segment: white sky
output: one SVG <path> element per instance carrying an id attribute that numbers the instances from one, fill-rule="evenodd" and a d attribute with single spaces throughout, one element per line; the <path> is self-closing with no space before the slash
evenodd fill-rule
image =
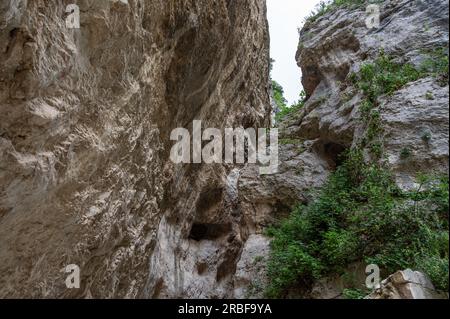
<path id="1" fill-rule="evenodd" d="M 301 90 L 301 72 L 295 60 L 295 55 L 299 40 L 297 28 L 303 24 L 304 18 L 310 14 L 310 13 L 321 0 L 267 0 L 269 27 L 270 25 L 271 49 L 271 57 L 277 61 L 273 64 L 272 78 L 281 84 L 284 89 L 285 97 L 290 104 L 299 99 L 299 94 Z"/>

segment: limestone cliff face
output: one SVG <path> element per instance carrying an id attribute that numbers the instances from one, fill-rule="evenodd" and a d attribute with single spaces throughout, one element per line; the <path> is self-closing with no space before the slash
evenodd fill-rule
<path id="1" fill-rule="evenodd" d="M 239 198 L 245 214 L 258 217 L 251 219 L 256 233 L 262 233 L 261 229 L 271 222 L 289 213 L 291 205 L 308 202 L 312 190 L 322 184 L 339 163 L 339 154 L 357 144 L 364 135 L 365 126 L 362 122 L 360 109 L 364 96 L 349 80 L 351 74 L 359 72 L 363 64 L 373 62 L 382 51 L 400 63 L 411 63 L 419 67 L 428 58 L 427 54 L 436 49 L 443 49 L 448 57 L 448 1 L 441 0 L 415 1 L 400 0 L 380 2 L 380 28 L 369 29 L 366 25 L 366 7 L 338 7 L 305 24 L 300 33 L 299 47 L 296 57 L 298 64 L 302 71 L 302 82 L 308 97 L 304 107 L 289 116 L 280 123 L 280 174 L 258 178 L 255 168 L 248 167 L 242 172 L 239 184 Z M 433 75 L 409 83 L 393 94 L 378 97 L 380 120 L 383 131 L 383 157 L 395 175 L 398 186 L 408 189 L 415 185 L 416 178 L 419 173 L 433 173 L 448 174 L 449 88 L 447 79 L 438 79 Z M 267 257 L 262 248 L 255 252 L 256 241 L 260 247 L 268 246 L 268 239 L 260 235 L 249 242 L 242 257 L 242 261 L 258 259 L 263 264 L 250 267 L 245 272 L 246 283 L 258 282 L 262 286 L 269 280 L 261 270 Z M 329 278 L 324 280 L 325 284 L 319 282 L 307 296 L 314 298 L 337 298 L 343 294 L 342 278 Z M 355 277 L 365 281 L 364 267 L 356 267 Z M 261 289 L 243 289 L 251 295 L 261 297 Z M 409 151 L 408 159 L 401 156 L 404 149 Z"/>
<path id="2" fill-rule="evenodd" d="M 369 29 L 366 25 L 365 6 L 355 9 L 342 8 L 325 15 L 313 23 L 307 23 L 301 32 L 297 61 L 303 72 L 302 82 L 309 97 L 308 102 L 303 110 L 283 124 L 286 134 L 317 141 L 323 144 L 348 148 L 355 145 L 363 134 L 364 126 L 361 122 L 360 107 L 364 96 L 348 81 L 351 74 L 359 71 L 362 65 L 373 61 L 381 52 L 395 59 L 397 63 L 411 63 L 419 68 L 429 57 L 427 52 L 442 48 L 448 55 L 448 0 L 411 1 L 403 1 L 384 1 L 380 6 L 380 27 Z M 408 84 L 390 96 L 379 96 L 380 123 L 383 127 L 384 158 L 387 158 L 390 168 L 395 172 L 399 186 L 407 188 L 411 187 L 418 172 L 423 171 L 434 171 L 444 173 L 448 171 L 448 121 L 449 115 L 448 102 L 449 94 L 448 79 L 443 80 L 444 84 L 431 75 Z M 401 149 L 408 149 L 411 153 L 407 160 L 401 157 Z M 425 142 L 425 133 L 429 137 Z"/>
<path id="3" fill-rule="evenodd" d="M 174 165 L 169 159 L 171 129 L 189 126 L 193 119 L 202 120 L 205 127 L 263 127 L 269 124 L 270 112 L 268 88 L 269 48 L 265 2 L 260 0 L 220 1 L 131 0 L 127 1 L 87 0 L 74 1 L 8 0 L 0 4 L 0 297 L 206 297 L 223 297 L 232 295 L 233 277 L 241 250 L 248 236 L 247 226 L 238 209 L 236 187 L 239 174 L 232 166 Z M 77 264 L 81 270 L 81 289 L 69 290 L 65 288 L 65 274 L 60 270 L 69 264 Z M 75 1 L 80 7 L 81 29 L 66 28 L 66 6 Z"/>

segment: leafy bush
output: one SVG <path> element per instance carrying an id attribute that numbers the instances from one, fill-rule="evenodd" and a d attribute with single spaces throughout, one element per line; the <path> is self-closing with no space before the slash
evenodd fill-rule
<path id="1" fill-rule="evenodd" d="M 292 105 L 290 106 L 287 105 L 287 101 L 284 96 L 284 90 L 282 86 L 276 81 L 272 80 L 272 84 L 273 96 L 274 100 L 277 105 L 278 109 L 275 115 L 275 122 L 278 123 L 283 119 L 290 114 L 295 112 L 302 108 L 306 100 L 306 93 L 302 90 L 300 94 L 300 99 Z"/>
<path id="2" fill-rule="evenodd" d="M 400 158 L 403 160 L 405 160 L 411 157 L 412 156 L 412 152 L 409 148 L 405 147 L 400 151 Z"/>
<path id="3" fill-rule="evenodd" d="M 368 164 L 364 162 L 361 151 L 353 150 L 348 152 L 344 161 L 321 190 L 316 200 L 308 206 L 297 207 L 288 219 L 269 229 L 268 234 L 273 237 L 271 255 L 268 266 L 269 276 L 272 280 L 266 292 L 268 297 L 282 297 L 286 290 L 297 285 L 307 286 L 316 280 L 331 273 L 341 272 L 352 262 L 362 260 L 379 265 L 387 273 L 407 268 L 425 269 L 440 289 L 447 289 L 442 278 L 448 278 L 448 268 L 443 267 L 444 261 L 448 261 L 448 209 L 448 178 L 430 179 L 418 189 L 412 192 L 403 192 L 396 185 L 388 170 L 379 164 Z"/>
<path id="4" fill-rule="evenodd" d="M 418 260 L 418 264 L 417 268 L 427 274 L 430 279 L 435 286 L 443 290 L 448 291 L 449 287 L 449 262 L 448 258 L 442 258 L 435 256 L 430 256 L 421 260 Z"/>
<path id="5" fill-rule="evenodd" d="M 352 232 L 342 229 L 333 229 L 323 234 L 322 250 L 325 256 L 326 260 L 328 260 L 330 264 L 335 265 L 346 265 L 347 262 L 354 259 L 354 253 L 358 247 L 359 244 L 356 239 L 357 239 Z"/>
<path id="6" fill-rule="evenodd" d="M 290 114 L 294 113 L 301 109 L 304 105 L 306 100 L 306 95 L 305 91 L 302 90 L 300 94 L 300 99 L 292 105 L 291 106 L 287 106 L 285 105 L 281 107 L 279 111 L 275 116 L 275 121 L 278 123 L 284 119 L 284 118 Z"/>
<path id="7" fill-rule="evenodd" d="M 284 97 L 284 90 L 282 86 L 277 82 L 273 80 L 272 79 L 272 84 L 273 96 L 274 100 L 280 110 L 286 107 L 287 100 Z"/>

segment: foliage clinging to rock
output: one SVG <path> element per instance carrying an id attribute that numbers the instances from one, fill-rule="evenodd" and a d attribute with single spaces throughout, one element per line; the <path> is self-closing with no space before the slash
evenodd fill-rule
<path id="1" fill-rule="evenodd" d="M 308 206 L 299 206 L 292 213 L 290 217 L 279 225 L 269 229 L 268 233 L 273 237 L 271 258 L 269 262 L 269 276 L 271 282 L 267 290 L 267 297 L 281 297 L 288 288 L 300 284 L 307 286 L 316 280 L 331 273 L 343 272 L 351 262 L 361 260 L 377 264 L 388 274 L 399 269 L 414 268 L 426 271 L 440 289 L 448 289 L 448 285 L 439 278 L 448 278 L 448 177 L 424 178 L 419 189 L 409 192 L 401 191 L 396 185 L 389 171 L 380 165 L 365 163 L 361 151 L 353 150 L 348 153 L 344 162 L 330 178 L 314 202 Z"/>
<path id="2" fill-rule="evenodd" d="M 350 81 L 363 92 L 365 98 L 360 107 L 362 120 L 366 127 L 366 134 L 357 146 L 347 152 L 342 164 L 331 176 L 314 201 L 309 206 L 299 206 L 291 213 L 290 217 L 268 231 L 273 238 L 271 255 L 268 270 L 271 281 L 266 291 L 267 297 L 279 297 L 284 295 L 289 288 L 299 285 L 306 287 L 318 279 L 332 273 L 343 272 L 350 263 L 363 260 L 379 265 L 386 275 L 399 269 L 414 268 L 426 272 L 439 289 L 448 290 L 448 257 L 449 253 L 448 210 L 448 176 L 419 176 L 418 181 L 420 185 L 415 191 L 403 191 L 398 188 L 388 167 L 381 161 L 382 147 L 382 131 L 378 106 L 378 97 L 391 94 L 411 82 L 430 75 L 445 79 L 445 65 L 448 69 L 448 56 L 440 53 L 431 55 L 420 68 L 408 63 L 399 63 L 382 52 L 374 62 L 364 64 L 358 74 L 350 74 Z M 363 150 L 367 146 L 378 156 L 376 161 L 368 162 L 364 159 Z M 360 297 L 354 290 L 348 290 L 349 297 Z"/>

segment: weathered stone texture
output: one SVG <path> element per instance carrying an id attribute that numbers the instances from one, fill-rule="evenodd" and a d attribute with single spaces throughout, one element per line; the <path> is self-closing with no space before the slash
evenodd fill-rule
<path id="1" fill-rule="evenodd" d="M 77 0 L 81 13 L 81 29 L 67 29 L 65 7 L 74 1 L 8 0 L 0 3 L 0 297 L 174 297 L 227 296 L 229 289 L 215 291 L 215 287 L 232 281 L 233 266 L 246 238 L 227 188 L 232 181 L 232 167 L 176 166 L 168 158 L 171 145 L 169 134 L 174 127 L 188 127 L 193 119 L 203 120 L 206 127 L 262 126 L 268 123 L 270 113 L 268 87 L 269 48 L 265 2 L 257 0 L 234 1 L 142 0 L 117 1 L 99 0 Z M 194 223 L 207 223 L 207 219 L 218 225 L 220 236 L 205 244 L 188 238 Z M 189 288 L 190 280 L 179 278 L 180 273 L 194 273 L 201 268 L 201 256 L 210 252 L 211 245 L 215 255 L 203 271 L 207 284 L 201 290 Z M 65 290 L 63 267 L 73 263 L 81 267 L 82 285 L 80 290 Z M 151 256 L 158 256 L 165 235 L 170 242 L 159 261 L 176 260 L 160 271 Z"/>

